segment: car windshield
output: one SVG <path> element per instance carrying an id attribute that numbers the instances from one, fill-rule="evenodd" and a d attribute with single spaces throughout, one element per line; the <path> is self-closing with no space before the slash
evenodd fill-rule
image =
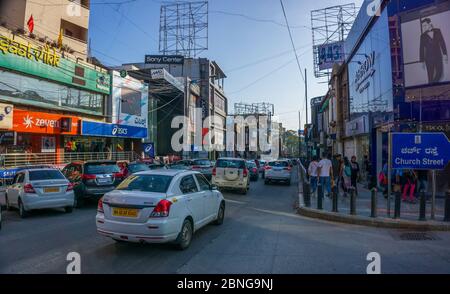
<path id="1" fill-rule="evenodd" d="M 289 166 L 288 162 L 284 161 L 276 161 L 274 162 L 270 162 L 268 165 L 272 167 L 287 167 Z"/>
<path id="2" fill-rule="evenodd" d="M 162 193 L 166 193 L 173 178 L 172 176 L 158 175 L 137 175 L 133 176 L 130 176 L 117 187 L 117 190 L 126 191 L 138 191 L 145 192 Z"/>
<path id="3" fill-rule="evenodd" d="M 256 167 L 256 163 L 252 162 L 247 162 L 247 167 L 252 168 Z"/>
<path id="4" fill-rule="evenodd" d="M 145 164 L 131 164 L 128 166 L 128 170 L 132 173 L 135 173 L 143 171 L 147 171 L 151 169 Z"/>
<path id="5" fill-rule="evenodd" d="M 87 164 L 86 167 L 86 174 L 109 174 L 121 172 L 118 166 L 116 164 L 112 163 L 105 163 L 103 164 Z"/>
<path id="6" fill-rule="evenodd" d="M 194 165 L 205 166 L 211 166 L 211 162 L 208 160 L 194 160 Z"/>
<path id="7" fill-rule="evenodd" d="M 36 170 L 34 171 L 29 171 L 29 177 L 30 181 L 35 181 L 46 180 L 65 179 L 64 175 L 58 170 Z"/>
<path id="8" fill-rule="evenodd" d="M 241 160 L 218 160 L 216 164 L 217 167 L 220 168 L 237 168 L 241 169 L 245 168 L 245 162 Z"/>

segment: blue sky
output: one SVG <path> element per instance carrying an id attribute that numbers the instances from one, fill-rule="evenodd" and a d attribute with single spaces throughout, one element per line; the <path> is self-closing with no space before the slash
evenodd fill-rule
<path id="1" fill-rule="evenodd" d="M 286 28 L 269 22 L 258 22 L 246 18 L 222 13 L 241 14 L 260 19 L 274 20 L 279 23 L 285 23 L 279 0 L 209 0 L 209 50 L 201 54 L 201 57 L 207 57 L 218 62 L 228 76 L 225 82 L 225 90 L 229 98 L 229 108 L 232 109 L 235 102 L 269 102 L 275 104 L 275 111 L 285 126 L 291 129 L 298 129 L 298 111 L 304 108 L 304 86 L 295 59 L 288 33 Z M 126 0 L 93 0 L 91 8 L 90 33 L 92 54 L 108 65 L 118 65 L 122 63 L 143 62 L 145 54 L 158 54 L 159 18 L 161 1 L 153 0 L 139 0 L 127 2 Z M 288 18 L 291 26 L 296 47 L 300 56 L 301 68 L 308 68 L 309 98 L 325 94 L 327 86 L 313 77 L 312 41 L 310 11 L 340 4 L 348 4 L 352 0 L 284 0 Z M 101 3 L 125 2 L 121 5 L 111 4 L 94 4 Z M 355 0 L 356 6 L 360 6 L 362 0 Z M 245 66 L 256 62 L 254 66 Z"/>

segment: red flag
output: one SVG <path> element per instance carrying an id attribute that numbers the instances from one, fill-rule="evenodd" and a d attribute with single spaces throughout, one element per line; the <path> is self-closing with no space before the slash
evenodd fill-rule
<path id="1" fill-rule="evenodd" d="M 34 27 L 34 20 L 32 15 L 31 15 L 27 23 L 28 28 L 30 33 L 33 33 Z"/>

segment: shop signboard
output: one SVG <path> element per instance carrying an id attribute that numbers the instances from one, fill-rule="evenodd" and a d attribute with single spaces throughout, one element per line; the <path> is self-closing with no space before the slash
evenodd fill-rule
<path id="1" fill-rule="evenodd" d="M 148 64 L 176 64 L 180 65 L 184 64 L 184 56 L 180 55 L 146 55 L 145 58 L 145 63 Z"/>
<path id="2" fill-rule="evenodd" d="M 112 123 L 122 125 L 132 126 L 142 128 L 148 128 L 148 85 L 140 81 L 129 76 L 125 77 L 126 78 L 121 77 L 119 72 L 115 71 L 113 73 L 112 104 Z"/>
<path id="3" fill-rule="evenodd" d="M 13 105 L 8 104 L 0 103 L 0 129 L 6 130 L 10 130 L 12 129 L 13 121 Z"/>
<path id="4" fill-rule="evenodd" d="M 334 64 L 341 64 L 344 60 L 345 56 L 344 51 L 344 41 L 334 42 L 325 44 L 318 46 L 318 65 L 320 70 L 332 69 Z"/>
<path id="5" fill-rule="evenodd" d="M 46 134 L 54 134 L 79 135 L 79 117 L 50 113 L 38 112 L 29 111 L 20 109 L 14 109 L 13 122 L 13 130 L 17 132 L 33 133 Z M 71 120 L 71 126 L 70 128 L 64 123 Z"/>
<path id="6" fill-rule="evenodd" d="M 94 136 L 101 137 L 110 137 L 129 138 L 142 139 L 147 138 L 147 128 L 141 128 L 133 126 L 114 124 L 96 122 L 88 121 L 82 121 L 81 134 L 84 135 Z"/>
<path id="7" fill-rule="evenodd" d="M 450 142 L 444 133 L 392 133 L 392 169 L 412 169 L 435 170 L 443 170 L 450 161 Z"/>
<path id="8" fill-rule="evenodd" d="M 111 81 L 110 74 L 105 71 L 98 71 L 63 57 L 58 54 L 55 49 L 47 46 L 36 46 L 29 43 L 20 42 L 1 35 L 0 36 L 0 67 L 62 83 L 105 94 L 110 94 L 110 87 Z"/>
<path id="9" fill-rule="evenodd" d="M 155 152 L 154 143 L 147 143 L 143 144 L 143 146 L 145 155 L 151 158 L 154 158 L 155 156 Z"/>

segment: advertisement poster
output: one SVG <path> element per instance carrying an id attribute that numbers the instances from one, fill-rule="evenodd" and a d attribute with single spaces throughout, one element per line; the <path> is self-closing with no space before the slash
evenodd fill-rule
<path id="1" fill-rule="evenodd" d="M 13 105 L 6 104 L 0 103 L 0 129 L 7 130 L 8 130 L 12 129 L 13 123 Z"/>
<path id="2" fill-rule="evenodd" d="M 55 137 L 47 137 L 43 136 L 42 139 L 41 152 L 44 153 L 52 153 L 56 152 L 56 142 Z"/>
<path id="3" fill-rule="evenodd" d="M 405 87 L 410 87 L 450 82 L 450 66 L 448 58 L 448 52 L 450 48 L 450 27 L 448 22 L 450 18 L 450 9 L 449 4 L 441 7 L 436 7 L 432 10 L 414 12 L 403 15 L 401 27 L 403 48 L 405 79 Z"/>
<path id="4" fill-rule="evenodd" d="M 128 76 L 124 78 L 120 76 L 120 73 L 115 71 L 113 74 L 113 83 L 112 100 L 113 98 L 112 107 L 112 123 L 127 126 L 129 126 L 147 129 L 148 123 L 148 85 Z"/>

